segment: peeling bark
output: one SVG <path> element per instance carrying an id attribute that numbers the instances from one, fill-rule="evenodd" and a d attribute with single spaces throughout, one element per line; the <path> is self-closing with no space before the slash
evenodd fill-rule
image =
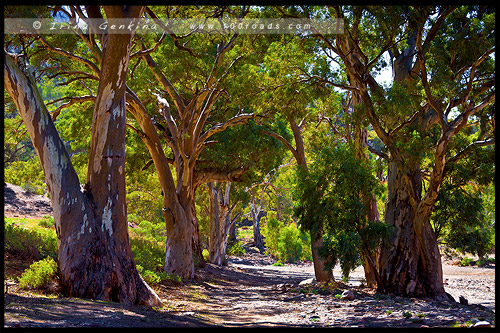
<path id="1" fill-rule="evenodd" d="M 10 57 L 6 54 L 4 65 L 4 80 L 7 90 L 14 100 L 23 118 L 42 165 L 54 212 L 54 217 L 58 242 L 58 264 L 63 288 L 69 296 L 89 298 L 157 306 L 161 304 L 160 299 L 138 274 L 133 259 L 128 236 L 125 200 L 125 180 L 122 172 L 125 160 L 124 149 L 125 112 L 124 105 L 124 89 L 126 72 L 131 34 L 129 35 L 110 35 L 103 59 L 100 84 L 94 114 L 91 161 L 90 159 L 88 181 L 84 191 L 81 190 L 78 178 L 52 120 L 33 81 L 18 69 Z M 122 14 L 121 9 L 113 8 L 105 8 L 109 17 Z M 137 18 L 141 12 L 142 8 L 131 8 L 125 13 Z M 121 64 L 121 72 L 117 70 Z"/>

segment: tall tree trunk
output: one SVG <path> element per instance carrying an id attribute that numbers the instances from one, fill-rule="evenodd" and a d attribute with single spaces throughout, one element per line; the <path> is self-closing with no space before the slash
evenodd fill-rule
<path id="1" fill-rule="evenodd" d="M 194 277 L 194 272 L 193 249 L 192 243 L 193 235 L 193 222 L 189 219 L 192 213 L 192 206 L 186 203 L 186 195 L 184 195 L 184 206 L 180 196 L 177 192 L 177 187 L 170 169 L 169 162 L 163 150 L 161 142 L 155 127 L 147 110 L 134 92 L 129 88 L 127 88 L 127 101 L 129 105 L 129 110 L 138 122 L 142 131 L 137 131 L 148 149 L 152 158 L 163 192 L 163 214 L 165 221 L 167 234 L 165 263 L 164 270 L 169 273 L 175 274 L 183 278 L 190 279 Z"/>
<path id="2" fill-rule="evenodd" d="M 54 212 L 54 217 L 58 241 L 58 262 L 62 285 L 67 294 L 71 296 L 156 306 L 161 305 L 161 301 L 151 288 L 147 285 L 137 272 L 130 247 L 126 218 L 124 165 L 125 159 L 124 141 L 125 123 L 125 113 L 124 90 L 132 34 L 117 35 L 109 35 L 104 50 L 98 93 L 94 113 L 92 142 L 87 185 L 82 193 L 77 175 L 34 82 L 17 68 L 10 57 L 6 56 L 4 66 L 4 80 L 8 91 L 14 100 L 22 116 L 39 157 L 44 173 Z M 121 6 L 105 9 L 108 17 L 127 17 L 134 18 L 140 15 L 142 8 L 130 7 L 122 12 Z"/>
<path id="3" fill-rule="evenodd" d="M 175 274 L 183 278 L 190 279 L 194 277 L 194 266 L 192 246 L 193 226 L 183 207 L 179 205 L 174 212 L 167 207 L 164 207 L 164 215 L 166 222 L 167 235 L 165 264 L 164 268 L 165 272 Z"/>
<path id="4" fill-rule="evenodd" d="M 231 226 L 231 217 L 230 219 L 231 212 L 229 198 L 231 182 L 227 182 L 224 194 L 222 192 L 222 185 L 219 185 L 219 189 L 215 187 L 214 183 L 210 182 L 208 185 L 210 204 L 210 228 L 209 251 L 209 262 L 220 266 L 227 264 L 226 256 L 226 252 L 229 236 L 229 230 Z"/>
<path id="5" fill-rule="evenodd" d="M 262 254 L 265 251 L 263 237 L 260 230 L 260 220 L 261 216 L 262 206 L 260 203 L 258 208 L 254 202 L 252 202 L 250 208 L 251 215 L 253 223 L 253 234 L 254 244 L 259 250 Z"/>
<path id="6" fill-rule="evenodd" d="M 394 231 L 389 242 L 383 245 L 379 261 L 381 284 L 378 288 L 381 292 L 388 293 L 393 292 L 397 294 L 411 296 L 428 296 L 446 297 L 444 291 L 440 255 L 436 238 L 430 223 L 430 208 L 424 211 L 415 209 L 422 189 L 422 183 L 420 171 L 418 165 L 405 172 L 395 161 L 390 161 L 388 172 L 388 196 L 386 206 L 386 222 L 394 227 Z"/>

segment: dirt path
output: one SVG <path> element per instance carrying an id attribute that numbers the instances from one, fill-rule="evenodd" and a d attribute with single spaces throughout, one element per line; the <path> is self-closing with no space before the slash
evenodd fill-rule
<path id="1" fill-rule="evenodd" d="M 459 288 L 460 282 L 475 286 L 479 283 L 488 284 L 490 291 L 486 289 L 480 291 L 487 307 L 476 304 L 470 299 L 470 305 L 445 302 L 441 303 L 428 299 L 412 299 L 374 294 L 370 289 L 359 287 L 359 280 L 355 271 L 348 285 L 340 284 L 335 288 L 328 289 L 314 284 L 306 284 L 299 286 L 300 282 L 313 277 L 313 269 L 310 263 L 298 265 L 275 266 L 269 265 L 269 259 L 258 254 L 251 254 L 241 258 L 232 257 L 227 267 L 208 265 L 197 271 L 196 279 L 177 285 L 159 285 L 156 289 L 164 304 L 161 309 L 151 309 L 146 307 L 62 297 L 52 294 L 47 296 L 21 291 L 12 286 L 5 297 L 5 327 L 200 327 L 209 326 L 244 327 L 250 326 L 271 327 L 446 327 L 484 319 L 493 324 L 494 317 L 494 270 L 490 268 L 450 268 L 455 275 L 448 275 L 448 284 Z M 350 288 L 355 294 L 354 300 L 340 300 L 336 295 Z M 453 290 L 465 294 L 462 289 L 447 288 L 454 297 Z M 412 314 L 411 318 L 403 317 L 406 310 Z M 471 295 L 478 292 L 471 290 Z"/>

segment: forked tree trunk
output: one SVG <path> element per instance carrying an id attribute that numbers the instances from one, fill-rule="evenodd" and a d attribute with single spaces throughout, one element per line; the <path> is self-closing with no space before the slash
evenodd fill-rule
<path id="1" fill-rule="evenodd" d="M 22 117 L 40 159 L 52 204 L 58 241 L 58 263 L 63 288 L 69 296 L 142 304 L 153 306 L 161 305 L 160 299 L 138 274 L 134 263 L 129 241 L 126 218 L 124 165 L 125 161 L 124 136 L 125 130 L 125 112 L 124 89 L 132 34 L 119 35 L 109 35 L 103 54 L 100 80 L 94 113 L 91 149 L 87 184 L 85 191 L 81 190 L 77 175 L 71 163 L 69 156 L 37 89 L 35 83 L 16 66 L 10 57 L 6 56 L 4 66 L 4 82 Z M 122 12 L 121 7 L 105 8 L 108 17 L 138 17 L 143 9 L 131 7 Z"/>
<path id="2" fill-rule="evenodd" d="M 430 209 L 417 213 L 413 200 L 418 199 L 422 189 L 422 179 L 418 165 L 407 172 L 402 171 L 395 161 L 390 161 L 388 172 L 388 196 L 386 205 L 386 222 L 395 228 L 390 240 L 383 246 L 379 260 L 381 283 L 378 288 L 382 292 L 410 296 L 432 296 L 446 299 L 443 283 L 441 260 L 436 237 L 430 224 Z M 411 192 L 415 194 L 413 198 L 409 197 Z"/>

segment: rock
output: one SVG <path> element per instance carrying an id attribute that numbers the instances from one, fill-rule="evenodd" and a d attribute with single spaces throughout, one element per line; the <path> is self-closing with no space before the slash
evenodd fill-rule
<path id="1" fill-rule="evenodd" d="M 490 322 L 485 321 L 480 321 L 476 323 L 472 326 L 475 327 L 482 327 L 489 328 L 493 326 L 489 323 Z"/>
<path id="2" fill-rule="evenodd" d="M 311 279 L 307 279 L 302 281 L 298 284 L 300 286 L 304 286 L 312 284 L 315 280 L 315 278 L 309 278 Z"/>
<path id="3" fill-rule="evenodd" d="M 347 300 L 354 300 L 354 294 L 352 290 L 346 290 L 342 293 L 341 298 L 342 300 L 346 299 Z"/>
<path id="4" fill-rule="evenodd" d="M 468 301 L 465 297 L 461 296 L 459 296 L 459 300 L 460 304 L 464 305 L 468 305 Z"/>
<path id="5" fill-rule="evenodd" d="M 290 297 L 289 297 L 282 300 L 286 302 L 291 301 L 295 301 L 300 300 L 305 298 L 307 297 L 303 294 L 299 295 L 296 296 Z"/>
<path id="6" fill-rule="evenodd" d="M 286 291 L 286 287 L 285 284 L 279 284 L 275 286 L 276 289 L 280 291 Z"/>

